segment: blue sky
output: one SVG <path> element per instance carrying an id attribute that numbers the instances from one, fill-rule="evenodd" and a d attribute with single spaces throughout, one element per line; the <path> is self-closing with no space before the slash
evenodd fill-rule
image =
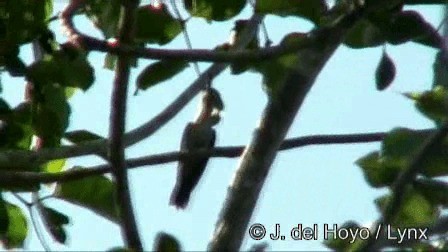
<path id="1" fill-rule="evenodd" d="M 397 65 L 397 77 L 390 88 L 382 92 L 375 91 L 374 72 L 382 52 L 381 47 L 359 50 L 340 47 L 320 74 L 287 136 L 291 137 L 320 134 L 354 133 L 386 131 L 399 126 L 417 129 L 431 127 L 432 123 L 421 116 L 409 100 L 401 96 L 402 92 L 431 89 L 432 80 L 432 66 L 435 50 L 411 43 L 400 46 L 387 46 L 387 50 Z M 360 170 L 354 163 L 359 157 L 379 148 L 379 143 L 303 147 L 282 152 L 277 156 L 251 222 L 264 224 L 269 232 L 278 222 L 285 231 L 299 224 L 309 226 L 316 223 L 321 230 L 324 224 L 340 224 L 348 220 L 354 220 L 366 225 L 379 217 L 372 200 L 386 191 L 372 189 L 366 183 Z M 238 165 L 238 159 L 227 159 L 215 158 L 210 161 L 205 174 L 196 190 L 186 211 L 178 211 L 167 205 L 176 177 L 176 163 L 144 167 L 130 171 L 131 189 L 139 228 L 146 249 L 151 249 L 156 234 L 161 231 L 176 235 L 185 250 L 204 250 L 209 242 L 229 184 Z M 235 76 L 226 71 L 213 81 L 213 86 L 220 91 L 226 106 L 222 122 L 218 125 L 218 145 L 243 145 L 248 143 L 267 99 L 261 87 L 261 76 L 251 73 Z M 86 129 L 103 136 L 108 135 L 109 102 L 113 72 L 102 69 L 104 54 L 90 53 L 89 58 L 96 69 L 96 84 L 85 93 L 78 91 L 70 101 L 73 111 L 69 130 Z M 68 247 L 49 242 L 54 250 L 102 250 L 123 244 L 118 226 L 84 209 L 56 200 L 48 200 L 47 204 L 68 213 L 73 223 L 67 228 L 69 239 Z M 136 96 L 132 96 L 137 75 L 151 60 L 140 60 L 138 68 L 133 69 L 130 85 L 127 122 L 127 130 L 133 129 L 154 116 L 187 87 L 196 77 L 193 68 L 186 69 L 183 73 L 172 79 Z M 193 119 L 198 102 L 196 98 L 173 120 L 150 138 L 128 149 L 127 156 L 134 157 L 179 149 L 180 135 L 186 123 Z M 194 48 L 212 48 L 228 39 L 233 22 L 209 24 L 202 19 L 192 19 L 187 26 Z M 270 38 L 276 43 L 289 32 L 306 31 L 312 28 L 311 24 L 296 18 L 282 18 L 267 16 L 266 23 Z M 24 79 L 12 79 L 6 73 L 2 76 L 3 94 L 13 106 L 23 99 Z M 271 250 L 325 250 L 320 241 L 270 241 L 265 237 Z M 443 11 L 438 6 L 417 8 L 431 24 L 439 25 Z M 69 159 L 67 167 L 74 165 L 92 165 L 101 161 L 94 157 Z M 82 18 L 76 18 L 78 26 L 89 34 L 99 34 L 92 25 Z M 33 230 L 25 248 L 31 250 L 42 250 Z M 167 46 L 173 48 L 185 48 L 185 43 L 181 35 Z M 59 41 L 64 41 L 57 21 L 52 25 Z M 236 18 L 247 18 L 252 14 L 249 6 Z M 22 48 L 22 58 L 29 60 L 31 56 L 29 48 Z M 242 249 L 248 249 L 255 242 L 247 236 Z M 63 1 L 55 1 L 55 12 L 63 7 Z M 200 66 L 203 71 L 210 64 L 201 62 Z"/>

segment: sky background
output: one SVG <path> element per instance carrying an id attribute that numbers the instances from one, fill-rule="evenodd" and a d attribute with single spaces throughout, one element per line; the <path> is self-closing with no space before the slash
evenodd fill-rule
<path id="1" fill-rule="evenodd" d="M 399 46 L 387 45 L 387 51 L 396 64 L 397 76 L 391 87 L 383 92 L 375 91 L 374 73 L 382 52 L 382 47 L 356 50 L 341 46 L 327 64 L 306 99 L 288 134 L 292 137 L 321 134 L 364 133 L 390 130 L 397 126 L 418 129 L 433 127 L 432 123 L 417 112 L 411 101 L 402 96 L 402 92 L 428 90 L 432 84 L 432 65 L 436 50 L 412 43 Z M 278 153 L 250 223 L 260 223 L 266 226 L 269 233 L 278 222 L 285 233 L 298 224 L 306 226 L 318 224 L 320 239 L 316 241 L 270 241 L 266 238 L 270 250 L 323 250 L 322 235 L 323 224 L 340 224 L 351 219 L 367 226 L 379 216 L 372 199 L 386 192 L 371 188 L 367 185 L 360 169 L 353 163 L 360 157 L 380 147 L 378 143 L 304 147 Z M 176 177 L 176 163 L 143 167 L 130 171 L 131 190 L 139 229 L 146 249 L 151 250 L 156 233 L 163 231 L 178 237 L 184 250 L 205 250 L 210 239 L 229 185 L 238 163 L 238 159 L 213 158 L 193 195 L 187 211 L 178 211 L 167 205 Z M 235 76 L 226 71 L 213 81 L 213 86 L 220 91 L 226 106 L 222 122 L 217 126 L 217 146 L 244 145 L 248 143 L 267 100 L 261 85 L 261 76 L 251 73 Z M 93 52 L 88 56 L 96 71 L 96 84 L 86 92 L 78 91 L 70 100 L 72 114 L 69 130 L 85 129 L 105 137 L 108 135 L 108 123 L 113 72 L 102 68 L 105 54 Z M 59 245 L 46 238 L 53 250 L 103 250 L 123 244 L 118 226 L 87 210 L 58 200 L 49 200 L 45 203 L 70 215 L 71 225 L 66 228 L 69 237 L 68 246 Z M 172 79 L 146 91 L 141 91 L 138 96 L 133 96 L 136 76 L 148 64 L 154 61 L 140 59 L 138 68 L 133 69 L 130 83 L 127 122 L 127 130 L 132 129 L 147 121 L 157 114 L 196 79 L 192 66 Z M 127 149 L 127 158 L 170 151 L 178 150 L 180 139 L 184 126 L 193 119 L 199 99 L 195 99 L 174 119 L 151 137 Z M 187 28 L 194 48 L 212 48 L 227 41 L 234 21 L 208 23 L 202 19 L 195 18 L 188 21 Z M 277 44 L 288 32 L 308 32 L 312 27 L 311 23 L 297 18 L 282 18 L 269 16 L 265 19 L 270 38 Z M 4 74 L 2 80 L 4 90 L 2 94 L 13 107 L 23 100 L 24 80 Z M 436 26 L 441 22 L 442 12 L 440 6 L 425 7 L 414 6 L 428 21 Z M 102 161 L 94 156 L 70 159 L 65 167 L 80 165 L 91 166 Z M 82 31 L 100 36 L 99 32 L 85 19 L 77 17 L 75 22 Z M 26 244 L 26 250 L 42 250 L 33 230 Z M 186 48 L 183 36 L 179 35 L 167 48 Z M 56 33 L 58 41 L 64 41 L 58 20 L 51 26 Z M 22 47 L 21 57 L 31 63 L 31 51 L 29 47 Z M 249 5 L 236 19 L 249 18 L 252 11 Z M 256 243 L 247 236 L 241 249 L 247 249 Z M 65 1 L 55 1 L 55 13 L 63 8 Z M 201 71 L 211 64 L 200 63 Z M 7 198 L 17 203 L 11 196 Z"/>

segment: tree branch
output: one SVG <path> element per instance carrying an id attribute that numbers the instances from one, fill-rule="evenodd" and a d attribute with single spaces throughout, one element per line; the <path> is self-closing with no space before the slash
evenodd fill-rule
<path id="1" fill-rule="evenodd" d="M 55 173 L 24 172 L 8 171 L 0 171 L 0 184 L 4 186 L 19 186 L 25 184 L 37 184 L 58 182 L 60 183 L 77 180 L 96 175 L 106 174 L 110 172 L 110 165 L 104 164 L 80 169 L 74 168 L 63 172 Z M 232 158 L 239 157 L 244 150 L 244 146 L 227 146 L 223 147 L 217 147 L 209 151 L 202 151 L 186 153 L 180 152 L 169 152 L 129 159 L 125 162 L 128 169 L 151 165 L 155 165 L 178 161 L 182 159 L 189 159 L 193 155 L 208 155 L 211 157 Z M 388 132 L 379 132 L 375 133 L 350 134 L 336 135 L 314 135 L 289 139 L 284 141 L 278 150 L 289 150 L 293 148 L 298 148 L 313 145 L 340 144 L 363 143 L 382 141 L 387 136 Z M 424 129 L 419 132 L 429 132 L 431 129 Z"/>
<path id="2" fill-rule="evenodd" d="M 127 95 L 130 71 L 130 61 L 132 57 L 121 53 L 118 58 L 111 100 L 111 110 L 109 132 L 109 161 L 111 166 L 111 170 L 116 183 L 116 202 L 118 214 L 120 217 L 122 233 L 124 239 L 127 247 L 133 251 L 143 251 L 143 248 L 135 219 L 129 187 L 129 182 L 125 160 L 125 150 L 124 138 L 126 119 L 127 99 Z M 139 0 L 122 0 L 122 18 L 119 30 L 119 41 L 123 44 L 132 44 L 133 42 L 135 11 L 139 4 Z"/>
<path id="3" fill-rule="evenodd" d="M 300 59 L 296 66 L 285 72 L 285 82 L 278 84 L 280 88 L 276 97 L 270 98 L 262 116 L 261 122 L 248 146 L 246 147 L 233 180 L 230 185 L 225 203 L 215 228 L 214 236 L 209 244 L 208 251 L 239 251 L 260 192 L 266 179 L 273 161 L 281 144 L 301 105 L 320 71 L 342 41 L 347 30 L 359 17 L 358 11 L 353 11 L 345 16 L 332 27 L 316 28 L 309 36 L 312 41 L 319 41 L 308 47 L 298 51 L 296 55 Z"/>

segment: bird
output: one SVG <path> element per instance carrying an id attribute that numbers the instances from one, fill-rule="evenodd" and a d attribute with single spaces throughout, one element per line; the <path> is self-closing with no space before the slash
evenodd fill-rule
<path id="1" fill-rule="evenodd" d="M 195 120 L 187 124 L 184 130 L 182 137 L 180 149 L 183 152 L 206 150 L 210 150 L 214 147 L 216 138 L 216 133 L 213 127 L 221 120 L 219 112 L 223 109 L 223 103 L 217 90 L 210 87 L 204 90 L 199 108 L 200 108 L 199 112 Z M 192 156 L 180 160 L 178 164 L 177 178 L 176 183 L 170 198 L 170 205 L 174 206 L 178 209 L 185 209 L 187 206 L 192 192 L 198 183 L 205 170 L 209 157 L 207 156 Z"/>

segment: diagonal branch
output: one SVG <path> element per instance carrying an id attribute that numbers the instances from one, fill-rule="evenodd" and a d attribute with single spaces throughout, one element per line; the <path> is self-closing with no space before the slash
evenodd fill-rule
<path id="1" fill-rule="evenodd" d="M 109 132 L 109 161 L 111 166 L 111 170 L 116 183 L 116 202 L 118 214 L 120 217 L 122 233 L 124 239 L 127 247 L 133 251 L 143 251 L 143 249 L 134 214 L 132 205 L 132 201 L 129 188 L 129 182 L 125 159 L 125 150 L 124 138 L 126 119 L 127 101 L 127 97 L 130 72 L 130 63 L 132 56 L 121 54 L 118 58 L 113 87 L 111 101 L 111 110 Z M 122 3 L 122 20 L 119 30 L 119 41 L 123 44 L 131 44 L 133 41 L 135 11 L 139 4 L 139 0 L 124 0 Z"/>
<path id="2" fill-rule="evenodd" d="M 348 29 L 359 17 L 360 11 L 356 10 L 349 13 L 333 26 L 315 29 L 310 35 L 311 41 L 319 41 L 307 48 L 297 51 L 296 56 L 300 59 L 296 66 L 284 72 L 285 81 L 277 86 L 281 87 L 275 97 L 270 99 L 263 113 L 259 127 L 255 130 L 253 138 L 245 149 L 233 180 L 230 185 L 226 199 L 218 221 L 216 225 L 214 234 L 209 244 L 208 251 L 239 251 L 249 223 L 261 190 L 270 170 L 271 165 L 276 156 L 282 142 L 308 92 L 314 83 L 317 76 L 333 53 L 341 43 Z"/>

